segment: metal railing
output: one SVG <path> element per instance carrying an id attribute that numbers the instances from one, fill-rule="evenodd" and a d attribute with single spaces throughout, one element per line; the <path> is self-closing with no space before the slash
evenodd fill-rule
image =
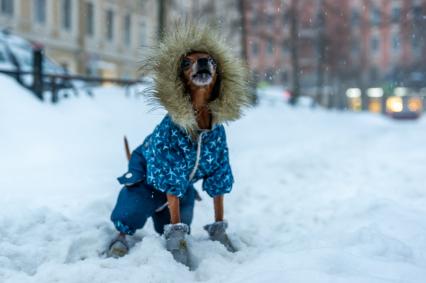
<path id="1" fill-rule="evenodd" d="M 39 100 L 45 100 L 44 93 L 47 91 L 51 92 L 51 103 L 56 103 L 60 100 L 59 93 L 60 90 L 71 90 L 76 94 L 83 89 L 78 88 L 73 84 L 78 81 L 82 82 L 101 85 L 106 83 L 118 85 L 126 87 L 126 95 L 130 90 L 130 86 L 142 83 L 144 83 L 140 80 L 115 78 L 111 78 L 88 76 L 64 74 L 54 74 L 44 73 L 43 68 L 43 53 L 42 49 L 33 49 L 33 69 L 30 71 L 25 71 L 21 70 L 20 66 L 16 66 L 15 70 L 0 69 L 0 73 L 8 75 L 15 78 L 18 83 L 32 92 Z M 23 76 L 32 76 L 32 83 L 26 84 L 23 79 Z M 89 89 L 89 94 L 91 94 Z"/>

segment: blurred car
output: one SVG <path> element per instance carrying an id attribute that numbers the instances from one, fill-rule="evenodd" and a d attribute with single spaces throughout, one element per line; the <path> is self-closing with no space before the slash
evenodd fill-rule
<path id="1" fill-rule="evenodd" d="M 25 72 L 33 72 L 33 54 L 34 44 L 27 40 L 18 36 L 12 34 L 7 31 L 0 31 L 0 69 L 12 71 L 17 70 Z M 45 54 L 43 62 L 43 72 L 47 74 L 65 75 L 67 74 L 66 70 L 47 56 Z M 30 74 L 26 74 L 19 77 L 21 83 L 28 87 L 32 86 L 33 82 L 33 76 Z M 57 81 L 57 88 L 67 88 L 72 87 L 72 83 L 59 78 Z M 46 88 L 50 86 L 50 78 L 47 77 L 44 79 Z"/>
<path id="2" fill-rule="evenodd" d="M 410 95 L 405 96 L 392 96 L 387 98 L 386 103 L 386 111 L 389 116 L 396 119 L 416 119 L 420 117 L 423 111 L 423 102 L 422 97 Z"/>
<path id="3" fill-rule="evenodd" d="M 265 102 L 273 104 L 278 103 L 287 102 L 291 95 L 290 92 L 284 89 L 280 86 L 269 86 L 265 87 L 261 87 L 257 89 L 257 96 L 260 101 L 265 101 Z"/>
<path id="4" fill-rule="evenodd" d="M 8 71 L 14 71 L 16 68 L 14 64 L 12 63 L 12 59 L 10 56 L 10 54 L 7 49 L 7 45 L 3 42 L 0 39 L 0 69 Z"/>

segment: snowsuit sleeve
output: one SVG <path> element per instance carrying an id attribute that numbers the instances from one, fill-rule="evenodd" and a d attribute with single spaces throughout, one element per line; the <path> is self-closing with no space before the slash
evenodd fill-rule
<path id="1" fill-rule="evenodd" d="M 157 190 L 180 197 L 184 195 L 189 185 L 187 177 L 185 160 L 182 156 L 176 145 L 171 138 L 171 126 L 169 120 L 166 119 L 154 130 L 149 141 L 146 145 L 147 173 L 147 182 Z"/>
<path id="2" fill-rule="evenodd" d="M 217 196 L 222 195 L 231 191 L 234 180 L 229 160 L 229 154 L 227 145 L 225 132 L 224 128 L 222 128 L 219 135 L 219 141 L 218 145 L 219 150 L 217 160 L 218 165 L 212 174 L 203 179 L 203 189 L 207 192 L 209 196 L 213 197 Z"/>

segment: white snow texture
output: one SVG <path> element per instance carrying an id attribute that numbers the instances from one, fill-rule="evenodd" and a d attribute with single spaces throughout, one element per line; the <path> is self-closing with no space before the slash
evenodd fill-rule
<path id="1" fill-rule="evenodd" d="M 120 188 L 115 178 L 127 169 L 122 139 L 125 133 L 134 149 L 164 116 L 162 111 L 150 112 L 145 100 L 133 95 L 127 98 L 121 88 L 104 88 L 96 90 L 94 98 L 83 95 L 63 101 L 57 106 L 38 102 L 11 79 L 0 76 L 0 282 L 81 282 L 86 283 L 127 282 L 281 282 L 422 283 L 426 282 L 426 189 L 425 185 L 426 137 L 426 120 L 397 122 L 378 115 L 343 112 L 328 112 L 318 109 L 290 108 L 281 103 L 275 105 L 265 104 L 247 112 L 245 117 L 227 127 L 230 156 L 236 182 L 232 193 L 225 197 L 225 216 L 229 223 L 228 233 L 241 250 L 233 255 L 218 243 L 210 241 L 202 226 L 213 221 L 213 202 L 202 192 L 204 200 L 196 203 L 190 246 L 198 267 L 194 272 L 174 261 L 171 254 L 164 249 L 164 239 L 155 233 L 150 222 L 136 234 L 130 254 L 120 259 L 105 258 L 102 254 L 115 232 L 109 217 Z"/>

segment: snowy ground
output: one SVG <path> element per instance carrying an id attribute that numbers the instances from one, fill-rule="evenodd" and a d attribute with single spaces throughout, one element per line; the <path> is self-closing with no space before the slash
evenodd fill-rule
<path id="1" fill-rule="evenodd" d="M 144 239 L 137 242 L 129 255 L 119 260 L 99 257 L 114 233 L 109 216 L 120 188 L 115 178 L 127 169 L 122 143 L 122 134 L 127 134 L 134 149 L 164 115 L 161 111 L 149 113 L 145 102 L 135 97 L 125 98 L 124 91 L 117 89 L 104 89 L 97 92 L 95 98 L 85 97 L 64 101 L 56 107 L 39 103 L 9 79 L 0 77 L 0 250 L 0 282 L 103 282 L 354 282 L 422 282 L 426 281 L 426 182 L 425 178 L 426 144 L 426 119 L 413 122 L 399 122 L 369 114 L 337 113 L 306 109 L 291 109 L 283 105 L 261 106 L 248 112 L 245 118 L 230 125 L 227 130 L 232 164 L 236 181 L 233 192 L 226 198 L 226 217 L 230 224 L 229 232 L 242 250 L 232 255 L 218 244 L 208 241 L 201 225 L 211 222 L 213 213 L 212 204 L 203 192 L 204 200 L 196 204 L 191 247 L 199 266 L 193 273 L 174 261 L 169 253 L 164 250 L 162 238 L 155 234 L 150 223 L 136 235 Z"/>

